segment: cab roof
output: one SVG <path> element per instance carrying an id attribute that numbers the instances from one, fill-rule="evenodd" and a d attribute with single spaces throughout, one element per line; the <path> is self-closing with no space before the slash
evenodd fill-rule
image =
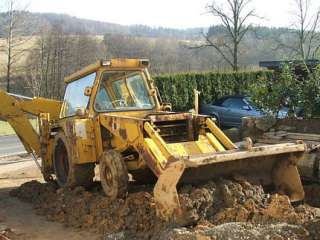
<path id="1" fill-rule="evenodd" d="M 99 60 L 96 62 L 92 64 L 87 66 L 80 70 L 72 74 L 64 79 L 65 83 L 69 83 L 73 81 L 75 81 L 82 77 L 94 72 L 96 72 L 99 68 L 104 67 L 104 68 L 112 70 L 113 69 L 117 70 L 122 69 L 140 69 L 145 68 L 149 66 L 149 60 L 147 59 L 122 59 L 118 58 L 118 59 L 103 60 Z"/>

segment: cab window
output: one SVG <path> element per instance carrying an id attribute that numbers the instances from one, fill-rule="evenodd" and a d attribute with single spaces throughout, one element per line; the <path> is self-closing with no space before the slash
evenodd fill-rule
<path id="1" fill-rule="evenodd" d="M 93 84 L 96 76 L 96 72 L 86 76 L 78 80 L 72 82 L 67 85 L 66 89 L 62 108 L 61 115 L 62 118 L 66 117 L 75 116 L 77 113 L 77 111 L 83 111 L 87 108 L 89 100 L 89 96 L 85 96 L 84 93 L 86 87 L 92 87 Z"/>
<path id="2" fill-rule="evenodd" d="M 105 88 L 100 88 L 97 94 L 95 103 L 95 107 L 97 111 L 102 111 L 107 108 L 108 109 L 112 109 L 114 108 L 111 101 L 109 96 Z"/>
<path id="3" fill-rule="evenodd" d="M 95 106 L 96 111 L 119 111 L 132 110 L 147 109 L 151 109 L 155 106 L 154 99 L 150 96 L 144 77 L 143 72 L 137 71 L 128 72 L 120 71 L 115 72 L 108 72 L 104 73 L 101 81 L 97 96 L 96 97 L 94 106 Z"/>

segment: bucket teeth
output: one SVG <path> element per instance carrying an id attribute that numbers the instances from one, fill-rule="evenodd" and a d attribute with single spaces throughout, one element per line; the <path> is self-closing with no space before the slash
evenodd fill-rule
<path id="1" fill-rule="evenodd" d="M 185 165 L 183 161 L 176 161 L 168 164 L 165 169 L 160 175 L 156 184 L 154 188 L 154 195 L 156 204 L 157 214 L 160 217 L 166 220 L 168 220 L 180 214 L 180 204 L 178 195 L 176 187 L 185 169 Z"/>

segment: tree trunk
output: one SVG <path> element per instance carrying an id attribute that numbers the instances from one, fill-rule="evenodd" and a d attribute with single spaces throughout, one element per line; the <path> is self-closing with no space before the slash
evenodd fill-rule
<path id="1" fill-rule="evenodd" d="M 239 69 L 238 64 L 238 44 L 236 43 L 234 43 L 234 49 L 233 64 L 233 70 L 236 72 L 238 72 Z"/>
<path id="2" fill-rule="evenodd" d="M 10 2 L 9 15 L 9 22 L 7 40 L 7 72 L 6 74 L 7 86 L 6 88 L 7 92 L 10 92 L 11 74 L 12 56 L 12 49 L 13 31 L 13 1 Z"/>
<path id="3" fill-rule="evenodd" d="M 10 58 L 8 57 L 7 72 L 6 77 L 7 87 L 6 85 L 6 90 L 9 94 L 10 90 L 10 86 L 11 74 L 11 63 L 10 65 L 11 60 L 9 60 Z"/>

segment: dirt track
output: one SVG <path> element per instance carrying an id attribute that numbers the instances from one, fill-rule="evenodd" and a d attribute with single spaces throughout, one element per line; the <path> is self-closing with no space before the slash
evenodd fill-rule
<path id="1" fill-rule="evenodd" d="M 24 183 L 35 179 L 42 182 L 42 179 L 40 173 L 35 166 L 31 159 L 26 158 L 10 157 L 12 158 L 0 159 L 0 240 L 8 240 L 3 236 L 8 236 L 9 239 L 16 240 L 47 240 L 68 239 L 72 240 L 93 239 L 98 239 L 98 236 L 92 233 L 85 232 L 78 229 L 67 228 L 62 224 L 50 221 L 47 221 L 45 217 L 42 217 L 36 214 L 32 205 L 31 205 L 9 195 L 10 191 Z"/>
<path id="2" fill-rule="evenodd" d="M 261 186 L 255 186 L 243 180 L 231 181 L 222 179 L 216 182 L 211 182 L 201 186 L 184 186 L 179 190 L 180 200 L 184 210 L 185 222 L 185 227 L 167 224 L 156 218 L 154 203 L 150 186 L 142 187 L 131 186 L 127 199 L 110 202 L 105 198 L 98 184 L 89 191 L 79 187 L 75 189 L 58 189 L 55 183 L 44 184 L 38 181 L 41 180 L 38 172 L 35 181 L 31 181 L 29 174 L 35 171 L 34 167 L 29 166 L 12 173 L 14 178 L 21 175 L 21 179 L 1 179 L 0 184 L 2 188 L 0 192 L 0 224 L 13 229 L 13 233 L 5 232 L 12 239 L 75 239 L 179 239 L 183 240 L 194 239 L 299 239 L 320 239 L 320 205 L 320 187 L 315 185 L 306 187 L 307 203 L 299 206 L 293 207 L 286 196 L 265 193 Z M 11 188 L 24 182 L 28 182 L 10 192 Z M 22 203 L 19 199 L 29 203 Z M 307 204 L 311 203 L 314 207 Z"/>

